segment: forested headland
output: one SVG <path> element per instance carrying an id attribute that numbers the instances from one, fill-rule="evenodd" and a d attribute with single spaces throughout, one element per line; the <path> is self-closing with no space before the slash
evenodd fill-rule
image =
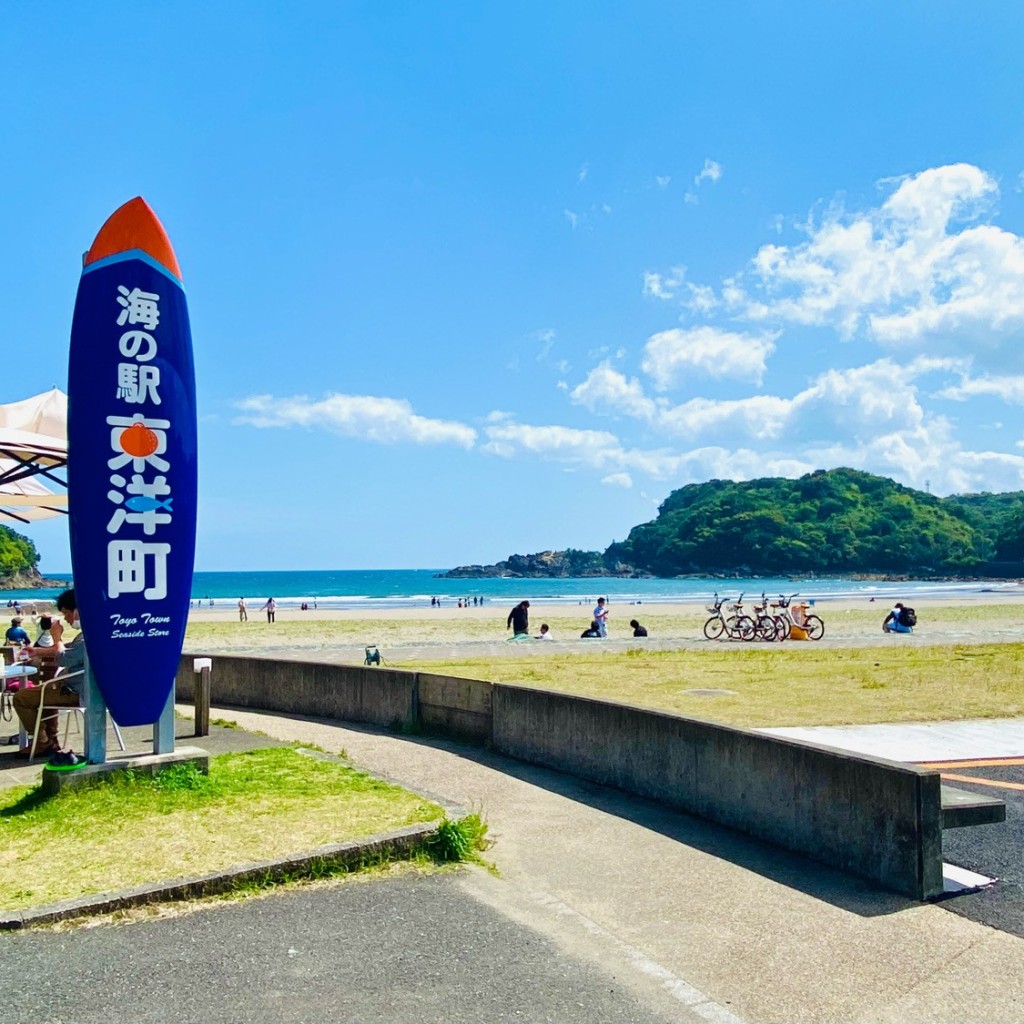
<path id="1" fill-rule="evenodd" d="M 492 566 L 464 566 L 443 575 L 457 577 L 495 575 L 526 576 L 612 575 L 669 577 L 692 574 L 946 576 L 1024 576 L 1024 492 L 986 493 L 939 497 L 901 485 L 890 479 L 847 468 L 813 472 L 797 479 L 767 478 L 741 482 L 717 480 L 687 485 L 670 493 L 653 521 L 635 526 L 624 541 L 612 543 L 604 552 L 569 551 L 513 556 Z"/>
<path id="2" fill-rule="evenodd" d="M 27 586 L 33 586 L 35 580 L 39 578 L 38 569 L 39 555 L 32 541 L 5 526 L 0 525 L 0 589 L 20 589 Z"/>

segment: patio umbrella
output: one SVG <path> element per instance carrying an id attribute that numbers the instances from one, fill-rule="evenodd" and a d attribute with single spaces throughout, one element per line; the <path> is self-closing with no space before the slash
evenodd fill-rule
<path id="1" fill-rule="evenodd" d="M 67 462 L 67 396 L 55 387 L 50 391 L 24 400 L 0 406 L 0 521 L 11 520 L 24 523 L 67 513 L 66 481 L 57 470 L 63 470 Z"/>

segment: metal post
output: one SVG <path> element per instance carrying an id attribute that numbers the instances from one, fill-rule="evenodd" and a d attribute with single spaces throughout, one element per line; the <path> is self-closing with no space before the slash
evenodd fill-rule
<path id="1" fill-rule="evenodd" d="M 195 736 L 209 736 L 210 722 L 211 682 L 212 658 L 195 658 L 193 664 L 194 672 L 198 677 L 194 681 Z"/>
<path id="2" fill-rule="evenodd" d="M 89 764 L 103 764 L 106 760 L 107 708 L 95 679 L 86 654 L 84 664 L 84 678 L 82 700 L 86 711 L 85 720 L 84 755 Z"/>
<path id="3" fill-rule="evenodd" d="M 175 723 L 174 719 L 175 687 L 172 686 L 165 706 L 158 720 L 154 725 L 153 736 L 153 749 L 156 754 L 174 753 L 175 748 Z"/>

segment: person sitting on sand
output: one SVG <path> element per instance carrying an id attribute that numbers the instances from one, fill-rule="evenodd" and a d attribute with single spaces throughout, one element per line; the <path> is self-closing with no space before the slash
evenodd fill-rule
<path id="1" fill-rule="evenodd" d="M 529 635 L 528 618 L 529 600 L 523 600 L 510 611 L 507 620 L 507 628 L 512 628 L 514 637 L 522 635 Z"/>
<path id="2" fill-rule="evenodd" d="M 599 623 L 595 620 L 593 620 L 589 627 L 581 633 L 581 638 L 599 638 L 602 636 Z"/>
<path id="3" fill-rule="evenodd" d="M 633 637 L 648 637 L 648 630 L 637 621 L 634 619 L 629 622 L 630 627 L 633 629 Z"/>
<path id="4" fill-rule="evenodd" d="M 554 640 L 553 636 L 550 631 L 548 623 L 543 623 L 540 627 L 540 631 L 536 639 L 545 640 Z"/>
<path id="5" fill-rule="evenodd" d="M 912 628 L 906 621 L 906 617 L 904 606 L 901 602 L 897 602 L 884 620 L 882 626 L 883 632 L 912 633 Z"/>

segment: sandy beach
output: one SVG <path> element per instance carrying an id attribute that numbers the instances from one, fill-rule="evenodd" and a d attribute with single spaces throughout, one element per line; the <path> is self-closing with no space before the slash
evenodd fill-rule
<path id="1" fill-rule="evenodd" d="M 239 623 L 237 609 L 225 601 L 224 606 L 197 608 L 190 613 L 186 652 L 231 653 L 350 663 L 362 663 L 366 645 L 375 644 L 388 662 L 520 656 L 545 657 L 577 651 L 620 651 L 635 647 L 653 650 L 748 648 L 744 643 L 705 640 L 701 629 L 708 614 L 703 605 L 685 602 L 611 605 L 607 640 L 579 639 L 590 620 L 590 606 L 534 605 L 530 610 L 531 634 L 547 621 L 555 640 L 511 640 L 505 623 L 510 608 L 493 604 L 459 609 L 455 606 L 389 609 L 368 616 L 365 610 L 278 610 L 275 623 L 267 623 L 265 614 L 250 610 L 248 623 Z M 757 644 L 766 650 L 785 648 L 1001 643 L 1016 643 L 1024 639 L 1024 594 L 979 593 L 970 597 L 915 599 L 919 625 L 912 635 L 886 635 L 880 629 L 889 608 L 878 600 L 818 600 L 812 610 L 826 622 L 825 638 L 814 643 Z M 647 639 L 634 639 L 627 622 L 635 617 L 651 633 Z"/>

